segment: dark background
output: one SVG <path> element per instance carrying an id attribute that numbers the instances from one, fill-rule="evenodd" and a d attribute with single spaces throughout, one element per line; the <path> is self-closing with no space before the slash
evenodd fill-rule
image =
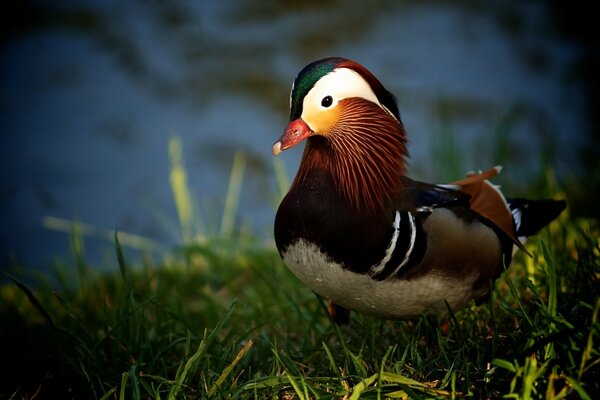
<path id="1" fill-rule="evenodd" d="M 117 229 L 154 240 L 168 248 L 182 241 L 169 185 L 168 142 L 174 136 L 181 138 L 186 169 L 197 209 L 199 233 L 217 232 L 233 156 L 240 149 L 248 155 L 237 223 L 269 241 L 278 193 L 270 150 L 286 124 L 290 83 L 304 64 L 325 56 L 344 56 L 364 64 L 396 95 L 410 141 L 412 177 L 434 181 L 457 178 L 456 171 L 439 166 L 457 150 L 460 173 L 504 162 L 503 188 L 513 195 L 527 195 L 542 176 L 556 176 L 559 189 L 564 190 L 573 216 L 598 216 L 600 173 L 598 127 L 599 106 L 597 25 L 590 11 L 565 2 L 385 2 L 263 2 L 259 5 L 233 0 L 220 2 L 90 1 L 20 1 L 2 5 L 0 61 L 0 265 L 19 264 L 44 270 L 69 254 L 69 234 L 49 227 L 47 216 L 75 220 L 106 231 Z M 86 235 L 86 253 L 92 262 L 107 266 L 113 243 L 97 234 Z M 302 151 L 297 149 L 281 155 L 289 176 L 294 174 Z"/>

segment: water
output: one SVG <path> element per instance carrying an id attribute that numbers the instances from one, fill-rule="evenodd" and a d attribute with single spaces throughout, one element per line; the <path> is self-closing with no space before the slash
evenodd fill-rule
<path id="1" fill-rule="evenodd" d="M 226 2 L 64 2 L 59 6 L 42 3 L 15 11 L 14 25 L 4 38 L 0 58 L 2 90 L 0 97 L 0 166 L 3 172 L 0 183 L 0 254 L 3 264 L 14 259 L 36 268 L 46 269 L 57 256 L 69 258 L 68 234 L 44 228 L 42 221 L 47 216 L 77 220 L 106 230 L 121 230 L 150 238 L 170 247 L 180 242 L 180 236 L 168 228 L 177 222 L 169 185 L 168 141 L 173 135 L 182 139 L 186 168 L 198 209 L 208 230 L 217 231 L 233 155 L 240 148 L 248 154 L 238 220 L 261 237 L 270 239 L 276 190 L 270 145 L 278 138 L 287 121 L 289 86 L 298 71 L 311 60 L 334 55 L 355 59 L 370 69 L 397 98 L 409 136 L 413 177 L 436 179 L 430 158 L 432 142 L 439 139 L 441 119 L 450 120 L 455 143 L 465 151 L 464 168 L 486 168 L 494 164 L 491 134 L 506 115 L 517 115 L 508 140 L 518 165 L 505 166 L 517 177 L 536 173 L 548 142 L 554 145 L 549 162 L 559 173 L 570 174 L 577 170 L 577 153 L 589 124 L 584 115 L 583 84 L 572 71 L 582 55 L 578 46 L 557 35 L 551 12 L 544 3 L 491 3 L 477 7 L 422 2 L 365 6 L 360 2 L 342 7 L 316 3 L 300 6 L 276 2 L 259 6 L 233 0 Z M 110 266 L 111 241 L 92 237 L 86 240 L 86 252 L 92 261 Z M 290 175 L 295 172 L 302 150 L 294 149 L 281 155 Z"/>

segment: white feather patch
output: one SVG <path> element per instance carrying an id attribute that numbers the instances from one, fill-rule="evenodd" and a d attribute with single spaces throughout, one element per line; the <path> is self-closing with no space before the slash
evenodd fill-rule
<path id="1" fill-rule="evenodd" d="M 389 277 L 390 278 L 395 277 L 403 266 L 406 265 L 413 250 L 416 240 L 416 229 L 414 216 L 410 212 L 408 213 L 411 233 L 410 244 L 407 250 L 404 258 L 400 265 L 399 265 Z"/>
<path id="2" fill-rule="evenodd" d="M 385 267 L 387 263 L 391 258 L 394 250 L 395 250 L 397 244 L 397 240 L 399 236 L 400 230 L 401 214 L 397 211 L 396 211 L 394 220 L 393 224 L 394 232 L 391 239 L 386 251 L 385 255 L 381 261 L 376 265 L 371 268 L 373 274 L 377 274 L 381 272 Z"/>

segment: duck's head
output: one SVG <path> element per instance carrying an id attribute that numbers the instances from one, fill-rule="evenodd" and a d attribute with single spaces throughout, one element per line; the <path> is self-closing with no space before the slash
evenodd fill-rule
<path id="1" fill-rule="evenodd" d="M 290 97 L 290 122 L 281 137 L 273 146 L 272 151 L 275 155 L 298 144 L 309 137 L 315 135 L 336 139 L 335 135 L 340 134 L 352 128 L 351 123 L 360 120 L 361 113 L 370 114 L 366 109 L 370 105 L 375 105 L 383 115 L 390 117 L 396 121 L 387 121 L 400 126 L 394 127 L 402 129 L 397 105 L 394 96 L 384 88 L 377 78 L 361 65 L 351 60 L 335 57 L 316 61 L 303 68 L 293 82 Z M 382 123 L 386 121 L 380 120 L 376 122 Z M 376 125 L 371 129 L 377 129 Z"/>
<path id="2" fill-rule="evenodd" d="M 407 156 L 405 133 L 394 96 L 386 90 L 377 78 L 364 67 L 353 61 L 342 58 L 326 58 L 307 65 L 298 75 L 292 85 L 290 100 L 290 121 L 279 140 L 272 146 L 272 153 L 276 155 L 308 139 L 301 165 L 295 181 L 301 180 L 314 167 L 330 170 L 338 187 L 357 207 L 377 208 L 390 196 L 406 169 L 405 160 Z"/>

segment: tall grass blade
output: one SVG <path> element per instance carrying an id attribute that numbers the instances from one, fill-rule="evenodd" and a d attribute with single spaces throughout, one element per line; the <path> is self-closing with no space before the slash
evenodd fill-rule
<path id="1" fill-rule="evenodd" d="M 169 393 L 168 398 L 170 400 L 174 400 L 181 389 L 190 371 L 205 352 L 212 342 L 214 338 L 222 329 L 225 324 L 230 318 L 235 307 L 235 300 L 230 306 L 224 317 L 220 320 L 213 330 L 207 335 L 206 329 L 202 338 L 196 351 L 187 361 L 182 367 L 182 362 L 177 371 L 175 381 Z M 186 349 L 189 349 L 191 336 L 188 334 Z"/>
<path id="2" fill-rule="evenodd" d="M 286 356 L 285 360 L 280 353 L 276 348 L 272 348 L 272 352 L 279 363 L 283 368 L 286 376 L 293 388 L 297 396 L 302 400 L 307 400 L 307 398 L 299 383 L 295 377 L 298 376 L 303 382 L 302 375 L 298 369 L 291 360 L 289 360 Z M 305 385 L 302 386 L 306 389 Z"/>
<path id="3" fill-rule="evenodd" d="M 362 393 L 366 390 L 379 378 L 379 374 L 375 374 L 373 375 L 368 377 L 361 380 L 356 386 L 355 384 L 351 397 L 350 395 L 350 400 L 357 400 L 361 397 Z"/>
<path id="4" fill-rule="evenodd" d="M 189 372 L 196 362 L 203 354 L 206 349 L 207 345 L 207 338 L 205 330 L 204 337 L 200 342 L 198 347 L 195 353 L 188 359 L 184 365 L 183 369 L 178 370 L 177 375 L 175 379 L 174 385 L 172 386 L 168 396 L 168 400 L 175 400 L 186 379 Z"/>
<path id="5" fill-rule="evenodd" d="M 517 369 L 514 364 L 509 362 L 509 361 L 502 359 L 497 358 L 492 361 L 493 365 L 507 370 L 515 374 L 517 373 Z"/>
<path id="6" fill-rule="evenodd" d="M 70 243 L 71 247 L 71 251 L 73 255 L 77 272 L 79 287 L 84 290 L 85 281 L 85 277 L 87 273 L 87 268 L 85 260 L 85 245 L 83 235 L 81 232 L 81 224 L 77 222 L 72 224 L 71 228 Z"/>
<path id="7" fill-rule="evenodd" d="M 119 398 L 120 400 L 124 400 L 126 399 L 125 394 L 127 383 L 129 377 L 129 373 L 128 372 L 124 372 L 122 375 L 121 382 Z"/>
<path id="8" fill-rule="evenodd" d="M 42 220 L 42 225 L 47 229 L 59 232 L 67 233 L 71 234 L 73 230 L 72 226 L 76 224 L 78 233 L 83 237 L 87 237 L 98 238 L 112 242 L 114 241 L 114 230 L 96 227 L 92 225 L 73 220 L 49 216 L 45 216 Z M 163 250 L 165 246 L 160 243 L 151 239 L 135 234 L 119 231 L 120 242 L 122 246 L 139 250 L 147 250 L 154 249 Z"/>
<path id="9" fill-rule="evenodd" d="M 23 284 L 11 275 L 4 271 L 0 271 L 5 275 L 12 280 L 15 285 L 25 294 L 29 301 L 32 305 L 40 314 L 52 330 L 52 331 L 56 331 L 56 327 L 51 317 L 42 304 L 38 300 L 34 294 Z"/>
<path id="10" fill-rule="evenodd" d="M 592 359 L 592 354 L 594 351 L 594 349 L 598 350 L 598 346 L 594 346 L 594 335 L 600 335 L 600 326 L 598 326 L 598 317 L 600 313 L 600 295 L 596 301 L 592 315 L 591 322 L 591 327 L 592 327 L 589 331 L 585 347 L 582 355 L 580 364 L 578 372 L 578 379 L 581 380 L 586 370 L 594 364 L 588 366 L 588 361 Z M 596 359 L 596 363 L 600 362 L 600 358 Z"/>
<path id="11" fill-rule="evenodd" d="M 181 229 L 182 239 L 184 243 L 189 243 L 193 237 L 195 216 L 193 210 L 193 203 L 189 188 L 187 181 L 187 174 L 184 166 L 181 141 L 176 137 L 172 137 L 169 143 L 170 179 L 171 188 L 173 195 Z"/>
<path id="12" fill-rule="evenodd" d="M 116 391 L 119 388 L 116 386 L 106 391 L 103 396 L 98 399 L 101 400 L 108 400 L 108 399 L 113 397 L 113 395 Z"/>
<path id="13" fill-rule="evenodd" d="M 525 309 L 523 304 L 521 300 L 521 296 L 514 283 L 509 275 L 505 270 L 503 275 L 504 279 L 508 286 L 511 294 L 514 300 L 517 304 L 522 313 L 522 315 L 525 319 L 530 327 L 533 327 L 534 325 Z"/>
<path id="14" fill-rule="evenodd" d="M 541 240 L 542 251 L 546 262 L 546 270 L 548 289 L 547 314 L 554 320 L 548 324 L 549 334 L 555 333 L 556 328 L 555 321 L 557 316 L 557 290 L 558 292 L 556 269 L 554 258 L 549 249 L 545 241 Z M 554 342 L 552 341 L 545 346 L 545 358 L 547 359 L 554 358 L 556 355 L 554 349 Z"/>
<path id="15" fill-rule="evenodd" d="M 570 377 L 566 377 L 567 382 L 573 387 L 582 400 L 592 400 L 592 398 L 586 391 L 582 386 L 580 382 Z"/>
<path id="16" fill-rule="evenodd" d="M 140 392 L 139 383 L 136 372 L 136 366 L 135 364 L 131 366 L 130 372 L 132 391 L 132 399 L 135 400 L 139 400 L 140 398 Z"/>
<path id="17" fill-rule="evenodd" d="M 288 377 L 289 381 L 293 388 L 296 394 L 300 400 L 307 400 L 297 381 L 295 379 L 293 375 L 286 371 L 286 376 Z"/>
<path id="18" fill-rule="evenodd" d="M 225 203 L 221 224 L 221 235 L 228 237 L 233 233 L 237 209 L 239 201 L 247 156 L 244 152 L 237 151 L 234 156 Z"/>
<path id="19" fill-rule="evenodd" d="M 405 385 L 414 388 L 419 388 L 424 389 L 428 387 L 424 384 L 411 378 L 409 378 L 403 375 L 392 373 L 387 372 L 383 372 L 381 377 L 381 381 L 395 383 Z"/>
<path id="20" fill-rule="evenodd" d="M 121 275 L 123 280 L 128 287 L 129 285 L 129 281 L 127 273 L 127 268 L 125 259 L 119 240 L 118 235 L 116 230 L 114 234 L 115 249 L 118 263 Z"/>
<path id="21" fill-rule="evenodd" d="M 342 382 L 343 378 L 332 354 L 331 351 L 325 342 L 322 342 L 322 345 L 325 350 L 327 356 L 331 367 L 332 372 L 334 372 L 338 378 L 339 381 Z"/>
<path id="22" fill-rule="evenodd" d="M 254 342 L 250 339 L 238 353 L 232 363 L 225 368 L 219 377 L 211 387 L 208 392 L 208 396 L 212 398 L 217 390 L 220 388 L 223 383 L 231 373 L 235 367 L 242 359 L 250 349 Z"/>

